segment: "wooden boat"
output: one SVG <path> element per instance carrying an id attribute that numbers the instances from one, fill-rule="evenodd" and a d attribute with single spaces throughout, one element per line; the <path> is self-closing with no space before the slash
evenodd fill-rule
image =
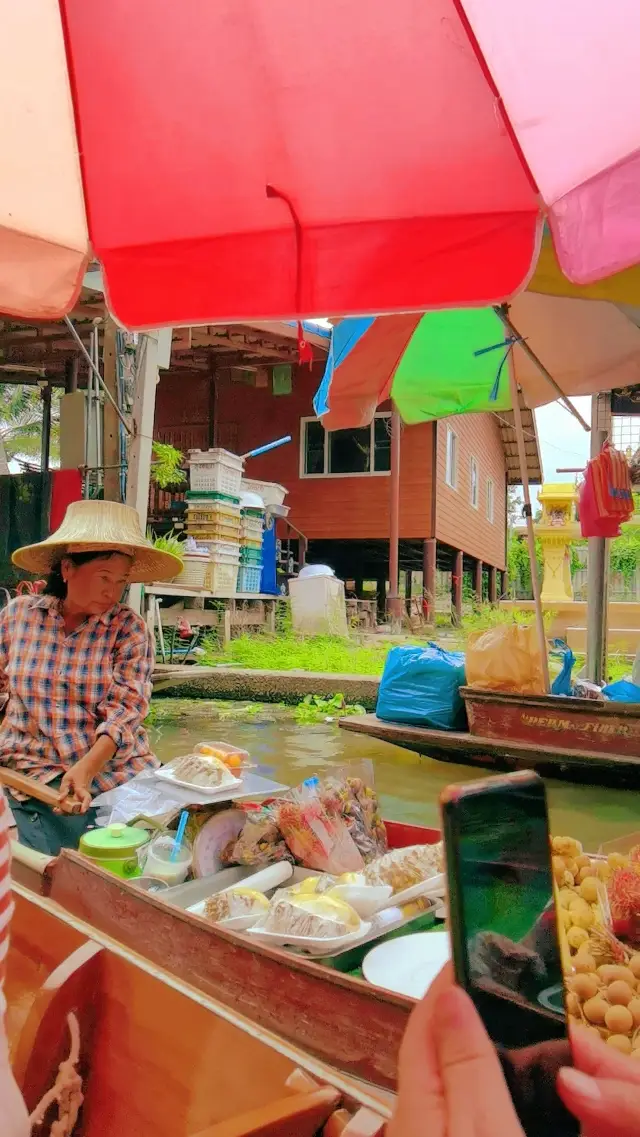
<path id="1" fill-rule="evenodd" d="M 338 724 L 344 729 L 374 737 L 425 756 L 442 761 L 477 766 L 494 771 L 514 769 L 533 769 L 545 776 L 601 785 L 640 787 L 640 740 L 636 745 L 635 753 L 613 753 L 614 742 L 610 740 L 611 752 L 592 749 L 574 749 L 560 744 L 559 729 L 554 729 L 537 741 L 520 741 L 504 724 L 504 719 L 492 718 L 495 733 L 492 737 L 468 732 L 450 732 L 385 721 L 372 714 L 342 718 Z M 572 737 L 563 733 L 562 741 Z M 578 702 L 591 702 L 587 700 L 574 700 Z"/>
<path id="2" fill-rule="evenodd" d="M 590 752 L 609 755 L 610 750 L 621 756 L 640 759 L 640 704 L 597 701 L 575 697 L 518 695 L 463 687 L 460 692 L 465 702 L 471 733 L 485 738 L 502 740 L 506 737 L 543 749 L 551 745 L 560 745 L 560 749 L 586 749 Z"/>
<path id="3" fill-rule="evenodd" d="M 223 1008 L 184 981 L 151 964 L 70 915 L 51 901 L 32 894 L 15 884 L 16 905 L 7 973 L 7 1025 L 14 1071 L 29 1111 L 33 1112 L 64 1070 L 68 1081 L 67 1097 L 62 1099 L 73 1123 L 75 1110 L 80 1109 L 77 1124 L 63 1130 L 89 1137 L 255 1137 L 314 1137 L 365 1137 L 380 1134 L 393 1102 L 389 1096 L 360 1086 L 317 1062 L 235 1012 Z M 45 1113 L 46 1123 L 38 1131 L 46 1134 L 59 1109 L 55 1101 Z M 70 1065 L 65 1061 L 76 1046 Z"/>
<path id="4" fill-rule="evenodd" d="M 223 931 L 198 916 L 168 904 L 163 894 L 150 894 L 100 868 L 78 853 L 66 850 L 54 860 L 14 844 L 13 876 L 20 886 L 45 895 L 100 935 L 105 935 L 233 1011 L 346 1074 L 384 1089 L 395 1090 L 398 1050 L 414 1000 L 371 987 L 356 973 L 343 973 L 318 962 L 282 949 L 264 946 L 241 932 Z M 440 840 L 439 831 L 416 826 L 387 823 L 390 844 L 397 847 Z"/>

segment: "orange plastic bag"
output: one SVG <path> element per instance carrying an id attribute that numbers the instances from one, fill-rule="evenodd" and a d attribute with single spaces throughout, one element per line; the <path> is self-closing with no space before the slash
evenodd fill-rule
<path id="1" fill-rule="evenodd" d="M 473 633 L 469 638 L 466 653 L 466 678 L 468 686 L 482 689 L 527 694 L 543 694 L 545 690 L 542 661 L 535 625 L 519 625 L 515 623 L 497 626 L 482 632 Z"/>

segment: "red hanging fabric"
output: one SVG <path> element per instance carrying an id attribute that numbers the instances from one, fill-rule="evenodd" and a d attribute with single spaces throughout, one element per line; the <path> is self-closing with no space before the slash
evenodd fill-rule
<path id="1" fill-rule="evenodd" d="M 582 537 L 612 538 L 621 534 L 620 525 L 630 518 L 634 510 L 629 467 L 626 457 L 606 442 L 601 453 L 589 462 L 585 472 L 585 479 L 579 493 L 579 509 Z"/>
<path id="2" fill-rule="evenodd" d="M 80 471 L 75 468 L 52 471 L 52 482 L 49 524 L 51 534 L 56 531 L 61 524 L 69 504 L 81 500 L 82 496 L 82 477 Z"/>

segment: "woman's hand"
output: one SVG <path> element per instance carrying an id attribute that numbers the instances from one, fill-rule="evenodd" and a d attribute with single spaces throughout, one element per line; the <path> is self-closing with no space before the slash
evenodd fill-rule
<path id="1" fill-rule="evenodd" d="M 561 1070 L 558 1077 L 558 1091 L 565 1105 L 580 1120 L 583 1137 L 638 1137 L 640 1133 L 640 1062 L 618 1052 L 598 1038 L 583 1029 L 572 1030 L 572 1045 L 575 1068 Z"/>
<path id="2" fill-rule="evenodd" d="M 523 1132 L 515 1112 L 496 1052 L 469 997 L 452 983 L 452 970 L 449 965 L 440 974 L 425 997 L 411 1015 L 400 1051 L 398 1104 L 387 1137 L 497 1137 L 523 1137 Z"/>
<path id="3" fill-rule="evenodd" d="M 90 756 L 90 752 L 75 763 L 63 776 L 60 787 L 59 798 L 61 805 L 66 802 L 69 797 L 75 798 L 80 804 L 80 813 L 86 813 L 91 805 L 92 799 L 90 787 L 95 775 L 95 765 Z"/>
<path id="4" fill-rule="evenodd" d="M 90 788 L 94 779 L 115 754 L 116 750 L 115 744 L 107 735 L 102 735 L 94 743 L 90 750 L 71 767 L 62 778 L 59 795 L 61 805 L 70 796 L 74 796 L 81 804 L 80 813 L 85 813 L 91 805 L 92 799 Z"/>

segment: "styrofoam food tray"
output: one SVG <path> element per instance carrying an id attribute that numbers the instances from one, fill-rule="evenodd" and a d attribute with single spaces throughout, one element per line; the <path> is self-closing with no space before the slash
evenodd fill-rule
<path id="1" fill-rule="evenodd" d="M 263 930 L 254 926 L 246 930 L 248 935 L 274 946 L 295 947 L 310 955 L 321 956 L 338 953 L 365 940 L 371 929 L 371 923 L 361 922 L 360 928 L 351 933 L 340 937 L 326 938 L 319 938 L 288 935 Z"/>
<path id="2" fill-rule="evenodd" d="M 287 861 L 282 861 L 260 870 L 243 880 L 220 889 L 213 889 L 207 897 L 189 906 L 186 910 L 196 915 L 205 916 L 206 899 L 220 892 L 225 892 L 237 887 L 250 888 L 260 892 L 267 892 L 288 883 L 293 873 L 293 866 Z M 258 917 L 254 914 L 250 916 L 234 917 L 225 921 L 219 921 L 219 927 L 240 929 L 249 927 Z"/>
<path id="3" fill-rule="evenodd" d="M 218 786 L 212 789 L 176 777 L 169 763 L 155 771 L 155 776 L 160 779 L 203 795 L 212 800 L 216 800 L 230 791 L 240 788 L 243 778 L 237 778 L 229 772 Z"/>

